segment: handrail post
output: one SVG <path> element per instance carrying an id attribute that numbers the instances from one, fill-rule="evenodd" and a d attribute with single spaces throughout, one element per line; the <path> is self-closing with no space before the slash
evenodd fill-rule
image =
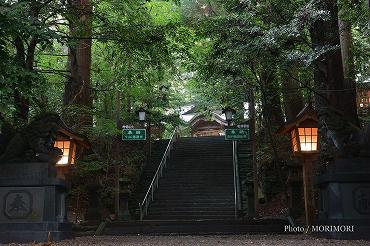
<path id="1" fill-rule="evenodd" d="M 236 176 L 237 192 L 237 198 L 238 210 L 240 211 L 242 207 L 241 200 L 240 182 L 239 171 L 238 154 L 238 146 L 236 141 L 235 143 L 235 162 Z"/>
<path id="2" fill-rule="evenodd" d="M 140 220 L 143 220 L 143 215 L 142 206 L 140 202 L 139 204 L 140 218 Z"/>
<path id="3" fill-rule="evenodd" d="M 237 194 L 236 181 L 236 177 L 235 160 L 235 142 L 233 139 L 232 143 L 232 147 L 233 155 L 232 153 L 233 163 L 233 173 L 234 189 L 234 215 L 236 219 L 238 217 L 237 200 Z"/>
<path id="4" fill-rule="evenodd" d="M 232 142 L 233 156 L 233 165 L 234 183 L 234 198 L 235 214 L 235 218 L 238 218 L 238 213 L 241 209 L 240 191 L 239 170 L 238 166 L 237 149 L 237 141 L 233 140 Z"/>

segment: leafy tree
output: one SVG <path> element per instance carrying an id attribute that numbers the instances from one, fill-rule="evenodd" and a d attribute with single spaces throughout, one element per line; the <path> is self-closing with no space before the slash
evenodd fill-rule
<path id="1" fill-rule="evenodd" d="M 35 56 L 36 50 L 43 50 L 51 44 L 51 40 L 58 39 L 57 24 L 58 14 L 64 11 L 63 3 L 56 1 L 8 1 L 1 3 L 1 28 L 2 32 L 1 45 L 2 56 L 4 56 L 5 60 L 12 61 L 11 65 L 2 66 L 4 69 L 2 77 L 5 84 L 4 90 L 2 90 L 3 96 L 7 98 L 6 102 L 14 105 L 14 121 L 16 125 L 21 125 L 28 121 L 31 104 L 37 106 L 36 109 L 45 106 L 45 100 L 41 97 L 37 88 L 42 88 L 42 81 L 46 82 L 35 68 Z"/>

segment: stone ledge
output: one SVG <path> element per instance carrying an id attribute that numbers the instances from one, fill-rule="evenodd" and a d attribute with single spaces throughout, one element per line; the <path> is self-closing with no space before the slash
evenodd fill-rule
<path id="1" fill-rule="evenodd" d="M 7 177 L 9 178 L 0 178 L 0 187 L 20 187 L 41 186 L 57 186 L 63 188 L 67 188 L 66 182 L 60 179 L 56 178 L 47 178 L 49 177 L 41 178 L 22 178 L 20 179 L 12 177 Z"/>
<path id="2" fill-rule="evenodd" d="M 9 163 L 1 164 L 0 167 L 1 167 L 0 178 L 7 178 L 12 177 L 20 179 L 24 178 L 31 179 L 43 178 L 52 177 L 56 177 L 56 170 L 55 165 L 50 164 L 45 162 L 35 162 L 25 163 L 19 162 L 15 162 L 13 163 Z"/>
<path id="3" fill-rule="evenodd" d="M 60 231 L 34 231 L 28 230 L 30 231 L 14 231 L 0 232 L 0 243 L 19 243 L 40 242 L 48 242 L 49 232 L 50 232 L 51 236 L 51 241 L 60 241 L 65 239 L 69 239 L 73 238 L 71 232 Z"/>

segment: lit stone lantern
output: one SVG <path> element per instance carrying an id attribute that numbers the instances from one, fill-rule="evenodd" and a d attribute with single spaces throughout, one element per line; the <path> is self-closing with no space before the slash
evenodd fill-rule
<path id="1" fill-rule="evenodd" d="M 57 162 L 57 165 L 66 165 L 75 164 L 76 150 L 76 145 L 75 145 L 73 140 L 63 138 L 59 138 L 59 139 L 55 141 L 55 143 L 54 147 L 56 147 L 62 150 L 63 151 L 63 155 L 61 159 Z"/>
<path id="2" fill-rule="evenodd" d="M 289 122 L 280 128 L 278 131 L 279 134 L 290 134 L 292 150 L 294 154 L 303 154 L 318 153 L 318 124 L 317 115 L 311 104 L 308 104 L 296 117 L 295 121 Z"/>
<path id="3" fill-rule="evenodd" d="M 299 126 L 292 129 L 291 132 L 291 140 L 293 152 L 310 153 L 319 151 L 318 150 L 318 134 L 317 121 L 310 119 L 306 119 L 305 121 L 301 122 Z"/>
<path id="4" fill-rule="evenodd" d="M 308 104 L 296 117 L 294 121 L 286 124 L 281 127 L 277 132 L 279 134 L 290 135 L 291 139 L 291 143 L 292 149 L 293 154 L 301 156 L 303 161 L 302 166 L 305 203 L 306 223 L 308 225 L 312 225 L 314 217 L 314 211 L 313 190 L 312 177 L 313 173 L 312 170 L 313 162 L 316 157 L 319 148 L 318 141 L 318 124 L 317 115 L 314 109 L 311 104 Z"/>
<path id="5" fill-rule="evenodd" d="M 79 153 L 82 153 L 83 149 L 89 148 L 89 144 L 86 138 L 85 137 L 78 134 L 65 127 L 60 127 L 57 133 L 57 137 L 54 146 L 62 150 L 63 151 L 63 155 L 61 159 L 57 162 L 57 167 L 66 167 L 75 164 L 76 159 Z"/>

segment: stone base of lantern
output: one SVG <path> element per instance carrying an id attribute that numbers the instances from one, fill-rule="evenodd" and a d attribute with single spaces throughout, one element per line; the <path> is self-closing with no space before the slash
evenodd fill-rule
<path id="1" fill-rule="evenodd" d="M 72 229 L 71 224 L 66 221 L 66 212 L 65 199 L 67 188 L 63 180 L 55 178 L 56 173 L 55 168 L 47 163 L 10 163 L 1 165 L 0 180 L 0 243 L 46 242 L 50 239 L 56 241 L 72 237 Z"/>
<path id="2" fill-rule="evenodd" d="M 318 219 L 316 225 L 320 226 L 327 225 L 336 227 L 330 227 L 328 232 L 324 227 L 323 231 L 318 231 L 315 235 L 329 238 L 342 239 L 370 239 L 370 169 L 370 158 L 351 158 L 346 159 L 339 159 L 329 164 L 325 174 L 317 178 L 316 183 L 319 189 L 319 210 Z M 353 230 L 343 230 L 344 226 L 349 226 Z"/>

